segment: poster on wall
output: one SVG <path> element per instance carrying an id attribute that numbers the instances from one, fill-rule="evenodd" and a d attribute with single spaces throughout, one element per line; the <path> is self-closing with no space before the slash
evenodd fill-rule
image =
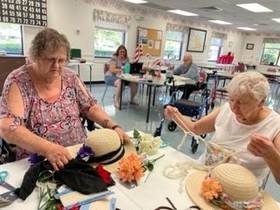
<path id="1" fill-rule="evenodd" d="M 187 46 L 187 51 L 194 52 L 203 52 L 204 50 L 205 43 L 206 39 L 207 31 L 205 30 L 203 30 L 192 28 L 189 29 L 189 34 Z"/>
<path id="2" fill-rule="evenodd" d="M 19 24 L 27 25 L 46 26 L 47 26 L 47 0 L 1 0 L 0 3 L 0 22 Z"/>

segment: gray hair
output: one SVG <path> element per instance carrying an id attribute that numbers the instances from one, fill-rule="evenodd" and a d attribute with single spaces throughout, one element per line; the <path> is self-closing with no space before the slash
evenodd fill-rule
<path id="1" fill-rule="evenodd" d="M 267 78 L 260 73 L 255 71 L 249 71 L 241 73 L 240 73 L 233 77 L 233 78 L 230 82 L 226 87 L 226 91 L 227 90 L 229 94 L 238 94 L 236 95 L 245 94 L 249 94 L 255 99 L 260 102 L 261 101 L 267 97 L 269 90 L 269 84 Z"/>
<path id="2" fill-rule="evenodd" d="M 61 34 L 57 31 L 53 29 L 49 28 L 45 28 L 39 32 L 34 38 L 32 41 L 31 46 L 29 50 L 29 54 L 32 60 L 36 60 L 39 56 L 40 57 L 43 52 L 46 51 L 54 52 L 60 48 L 63 47 L 65 48 L 67 55 L 67 60 L 69 60 L 70 56 L 70 44 L 65 35 Z"/>

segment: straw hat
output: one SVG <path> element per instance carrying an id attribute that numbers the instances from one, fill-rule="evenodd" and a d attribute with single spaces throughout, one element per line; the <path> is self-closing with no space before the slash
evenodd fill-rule
<path id="1" fill-rule="evenodd" d="M 221 164 L 215 167 L 211 172 L 211 176 L 217 179 L 222 187 L 222 191 L 232 199 L 239 202 L 252 200 L 260 195 L 259 190 L 258 182 L 255 176 L 247 169 L 242 166 L 235 164 L 225 163 L 227 164 Z M 186 191 L 189 195 L 193 202 L 197 204 L 201 209 L 206 210 L 216 210 L 222 208 L 219 208 L 211 202 L 206 200 L 202 195 L 201 191 L 201 187 L 204 180 L 208 173 L 204 171 L 196 171 L 187 177 L 185 184 Z M 277 203 L 269 194 L 265 192 L 261 192 L 262 210 L 279 210 Z"/>
<path id="2" fill-rule="evenodd" d="M 85 145 L 90 146 L 94 152 L 94 156 L 90 158 L 90 161 L 93 161 L 92 166 L 96 166 L 98 164 L 102 164 L 105 169 L 112 173 L 117 172 L 118 168 L 118 161 L 125 155 L 132 153 L 137 153 L 134 144 L 130 141 L 125 141 L 124 144 L 121 144 L 121 141 L 118 135 L 115 131 L 110 129 L 103 128 L 101 129 L 96 129 L 88 133 L 88 136 L 85 142 Z M 84 144 L 79 144 L 68 148 L 71 154 L 75 158 L 79 150 Z"/>

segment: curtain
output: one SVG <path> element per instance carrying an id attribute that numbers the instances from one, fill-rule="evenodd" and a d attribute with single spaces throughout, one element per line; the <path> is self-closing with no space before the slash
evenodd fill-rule
<path id="1" fill-rule="evenodd" d="M 263 41 L 263 43 L 280 43 L 280 38 L 264 38 Z"/>
<path id="2" fill-rule="evenodd" d="M 174 31 L 179 32 L 188 33 L 189 29 L 189 27 L 187 26 L 182 25 L 178 25 L 170 23 L 167 23 L 166 27 L 166 31 Z"/>
<path id="3" fill-rule="evenodd" d="M 95 9 L 94 11 L 94 15 L 93 19 L 95 20 L 97 26 L 102 27 L 108 27 L 118 29 L 127 29 L 130 24 L 131 18 L 131 16 L 120 14 L 113 13 L 106 11 Z"/>
<path id="4" fill-rule="evenodd" d="M 212 34 L 212 38 L 216 38 L 226 40 L 227 38 L 227 34 L 217 32 L 213 32 Z"/>

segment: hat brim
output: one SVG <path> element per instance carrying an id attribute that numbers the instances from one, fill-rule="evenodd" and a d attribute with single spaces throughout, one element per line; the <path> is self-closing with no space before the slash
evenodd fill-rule
<path id="1" fill-rule="evenodd" d="M 128 141 L 124 141 L 124 146 L 125 152 L 123 157 L 131 153 L 135 153 L 136 155 L 136 149 L 134 144 L 130 140 Z M 115 162 L 111 164 L 102 164 L 102 165 L 105 169 L 111 173 L 114 173 L 118 171 L 118 161 Z M 75 158 L 77 155 L 77 153 L 79 150 L 83 145 L 84 144 L 79 144 L 69 147 L 68 148 L 69 151 L 73 158 Z M 94 167 L 98 165 L 100 163 L 92 163 L 90 164 Z"/>
<path id="2" fill-rule="evenodd" d="M 202 197 L 200 189 L 203 181 L 205 177 L 208 173 L 204 171 L 196 171 L 188 176 L 186 179 L 185 184 L 185 188 L 187 193 L 194 203 L 202 209 L 213 210 L 214 210 L 221 209 L 216 206 Z M 263 192 L 263 203 L 262 210 L 279 210 L 277 203 L 267 192 Z"/>

